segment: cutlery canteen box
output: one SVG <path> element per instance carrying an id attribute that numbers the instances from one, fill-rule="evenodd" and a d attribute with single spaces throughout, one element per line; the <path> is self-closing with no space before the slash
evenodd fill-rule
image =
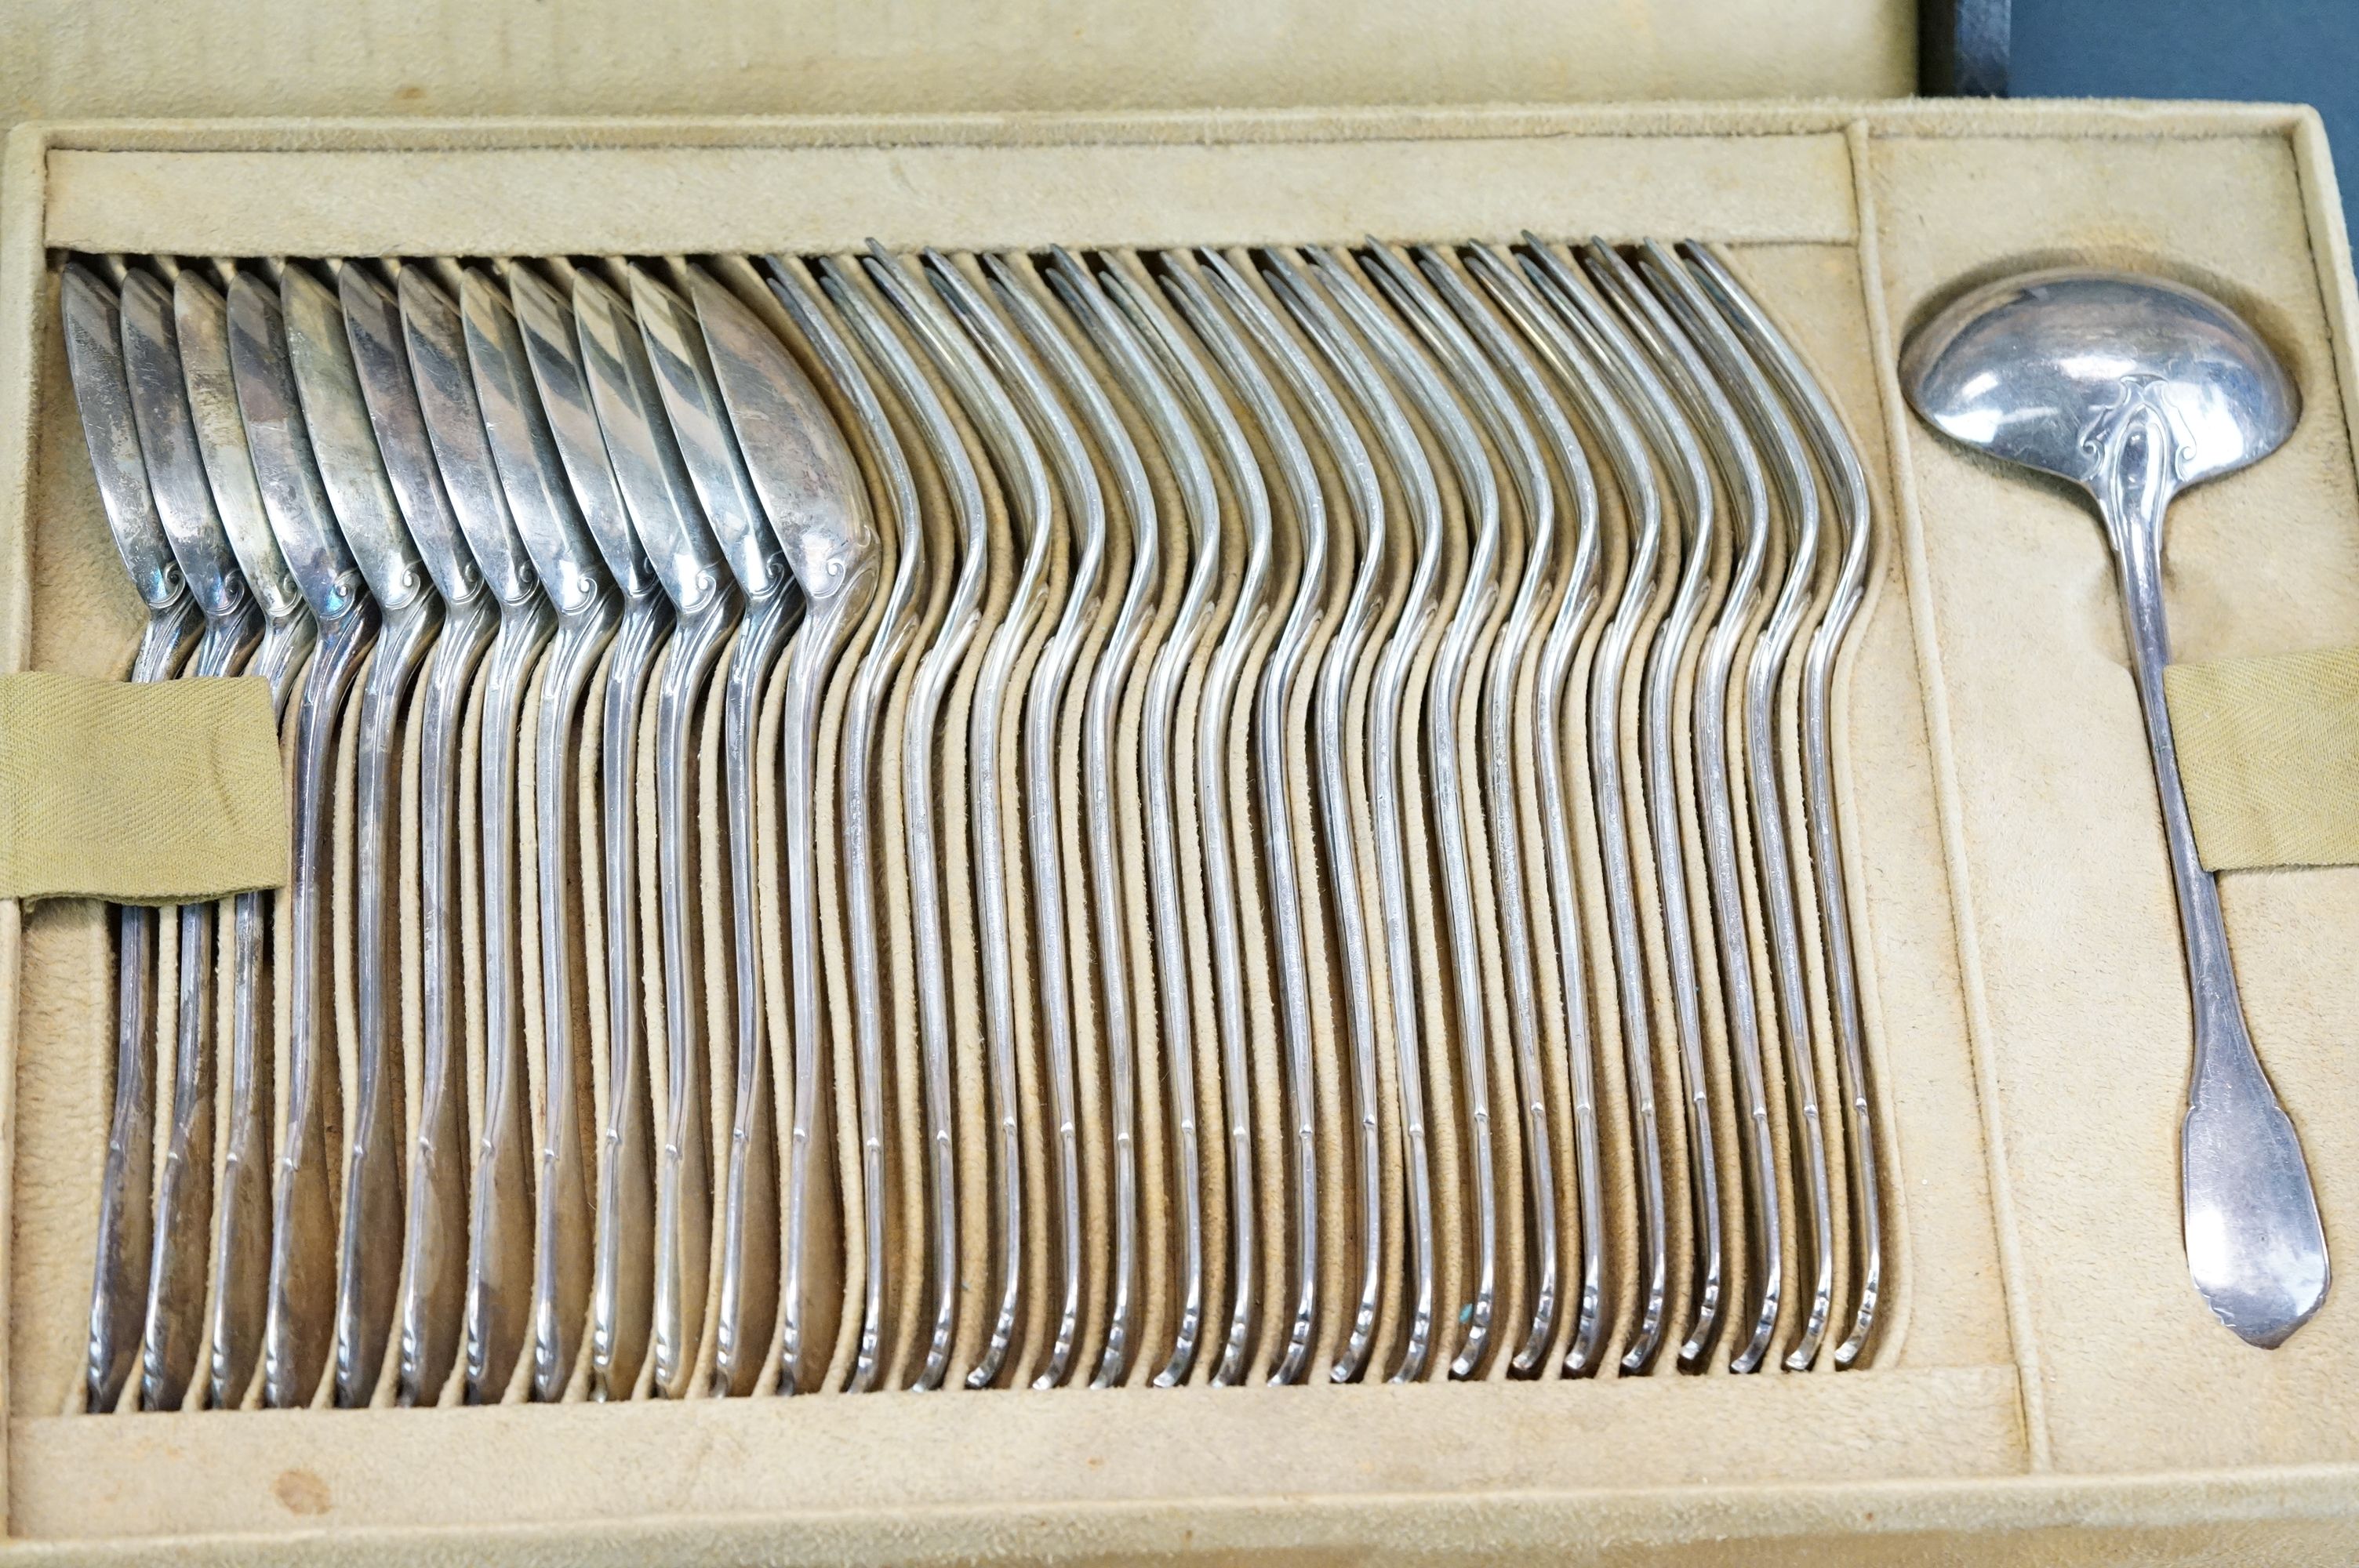
<path id="1" fill-rule="evenodd" d="M 1238 1557 L 1625 1563 L 2348 1562 L 2359 1554 L 2359 1299 L 2347 1281 L 2281 1349 L 2252 1349 L 2213 1322 L 2187 1279 L 2176 1163 L 2192 1027 L 2161 827 L 2103 534 L 2084 502 L 1947 444 L 1907 411 L 1894 368 L 1904 335 L 1965 283 L 2027 265 L 2082 261 L 2150 269 L 2207 288 L 2247 314 L 2298 382 L 2303 416 L 2282 451 L 2172 508 L 2168 583 L 2180 659 L 2274 654 L 2359 643 L 2354 278 L 2326 139 L 2311 111 L 2270 105 L 1913 100 L 1917 16 L 1900 0 L 1643 0 L 1624 5 L 1049 1 L 1025 6 L 551 3 L 416 10 L 263 0 L 204 8 L 29 0 L 0 75 L 14 128 L 0 186 L 0 669 L 122 675 L 143 616 L 113 552 L 77 421 L 58 324 L 58 265 L 71 253 L 217 257 L 805 254 L 928 244 L 960 250 L 1660 237 L 1716 244 L 1827 383 L 1870 471 L 1875 532 L 1867 607 L 1838 675 L 1834 728 L 1875 1097 L 1886 1132 L 1886 1319 L 1862 1368 L 1684 1373 L 1423 1384 L 914 1393 L 334 1410 L 84 1413 L 82 1360 L 113 1046 L 106 914 L 88 900 L 0 905 L 0 1138 L 5 1138 L 5 1560 L 586 1562 Z M 2332 1250 L 2359 1248 L 2359 869 L 2235 871 L 2221 886 L 2255 1040 L 2305 1143 Z"/>

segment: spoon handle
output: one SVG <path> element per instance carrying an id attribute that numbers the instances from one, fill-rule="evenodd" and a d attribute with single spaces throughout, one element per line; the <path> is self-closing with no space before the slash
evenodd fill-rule
<path id="1" fill-rule="evenodd" d="M 2189 1108 L 2181 1130 L 2185 1246 L 2196 1287 L 2218 1319 L 2249 1344 L 2274 1348 L 2310 1318 L 2324 1299 L 2330 1273 L 2321 1218 L 2300 1143 L 2255 1053 L 2232 963 L 2215 879 L 2199 858 L 2180 773 L 2161 675 L 2169 656 L 2162 581 L 2161 520 L 2175 486 L 2172 433 L 2161 407 L 2142 399 L 2124 412 L 2095 489 L 2114 543 L 2135 676 L 2152 753 L 2179 906 L 2193 1003 L 2195 1033 Z"/>

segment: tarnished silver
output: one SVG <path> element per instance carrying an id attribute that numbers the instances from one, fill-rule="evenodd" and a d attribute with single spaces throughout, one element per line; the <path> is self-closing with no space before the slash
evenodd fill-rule
<path id="1" fill-rule="evenodd" d="M 154 1195 L 152 1249 L 147 1274 L 141 1353 L 141 1404 L 144 1409 L 179 1409 L 196 1370 L 212 1195 L 215 1043 L 213 970 L 215 905 L 201 900 L 179 908 L 174 1068 L 163 1161 Z M 134 268 L 124 277 L 120 296 L 124 361 L 139 441 L 165 535 L 205 623 L 185 673 L 196 676 L 234 675 L 257 647 L 263 622 L 227 538 L 205 473 L 189 403 L 168 287 L 151 273 Z"/>
<path id="2" fill-rule="evenodd" d="M 1057 750 L 1063 703 L 1074 664 L 1096 614 L 1106 521 L 1103 492 L 1071 414 L 1009 328 L 947 258 L 931 251 L 925 257 L 926 274 L 992 363 L 1047 461 L 1061 504 L 1027 484 L 1016 490 L 1040 508 L 1026 532 L 1052 526 L 1051 564 L 1069 559 L 1064 602 L 1034 664 L 1024 703 L 1023 755 L 1025 835 L 1031 886 L 1037 994 L 1045 1023 L 1056 1206 L 1052 1231 L 1056 1253 L 1054 1322 L 1049 1345 L 1034 1387 L 1058 1387 L 1070 1374 L 1080 1328 L 1082 1257 L 1077 1063 Z M 1068 556 L 1068 535 L 1078 535 L 1078 555 Z"/>
<path id="3" fill-rule="evenodd" d="M 1595 477 L 1582 442 L 1533 360 L 1545 366 L 1595 427 L 1604 419 L 1593 407 L 1595 371 L 1550 339 L 1544 305 L 1520 273 L 1492 250 L 1470 246 L 1463 254 L 1467 267 L 1521 335 L 1514 345 L 1501 341 L 1505 332 L 1477 332 L 1519 393 L 1569 489 L 1574 533 L 1561 595 L 1542 646 L 1534 697 L 1536 762 L 1549 902 L 1553 915 L 1568 1061 L 1581 1255 L 1571 1336 L 1564 1360 L 1564 1370 L 1578 1376 L 1596 1369 L 1610 1328 L 1604 1297 L 1603 1173 L 1596 1102 L 1594 1023 L 1562 752 L 1566 707 L 1581 701 L 1569 688 L 1572 665 L 1601 599 L 1600 507 Z M 1443 287 L 1463 319 L 1475 319 L 1455 287 Z"/>
<path id="4" fill-rule="evenodd" d="M 1338 475 L 1351 534 L 1337 539 L 1332 553 L 1339 562 L 1357 557 L 1348 599 L 1315 675 L 1313 779 L 1319 802 L 1320 849 L 1327 869 L 1336 936 L 1332 959 L 1339 967 L 1351 1072 L 1356 1274 L 1349 1330 L 1328 1376 L 1345 1383 L 1361 1377 L 1374 1337 L 1381 1300 L 1384 1222 L 1375 1002 L 1353 804 L 1367 797 L 1366 775 L 1350 765 L 1346 727 L 1350 699 L 1381 604 L 1382 579 L 1388 558 L 1386 503 L 1371 455 L 1332 386 L 1292 338 L 1278 330 L 1261 334 L 1264 350 L 1323 443 Z M 1282 255 L 1269 252 L 1257 264 L 1274 272 L 1292 270 Z"/>
<path id="5" fill-rule="evenodd" d="M 716 1316 L 729 1330 L 717 1343 L 712 1378 L 714 1392 L 750 1393 L 766 1351 L 776 1268 L 777 1192 L 756 885 L 755 773 L 759 710 L 770 675 L 801 618 L 803 600 L 745 464 L 695 307 L 644 264 L 631 268 L 633 301 L 655 376 L 691 487 L 743 593 L 746 611 L 723 677 L 723 775 L 732 937 L 733 1080 L 724 1089 L 733 1110 L 722 1211 L 729 1224 Z M 654 1336 L 657 1384 L 672 1398 L 686 1393 L 706 1313 L 711 1162 L 701 1025 L 682 1016 L 671 1033 L 668 1106 L 658 1168 Z M 686 978 L 671 1011 L 683 1016 L 696 1007 L 701 982 Z"/>
<path id="6" fill-rule="evenodd" d="M 139 1351 L 153 1234 L 149 1196 L 153 1176 L 155 1098 L 153 1054 L 156 911 L 127 904 L 116 910 L 116 1044 L 107 1149 L 101 1181 L 97 1247 L 88 1328 L 84 1399 L 92 1411 L 113 1411 L 129 1379 Z M 116 289 L 98 273 L 79 262 L 67 264 L 60 279 L 69 368 L 103 509 L 118 552 L 148 615 L 130 679 L 154 682 L 177 675 L 203 621 L 166 537 L 143 457 L 124 362 L 120 308 Z"/>
<path id="7" fill-rule="evenodd" d="M 695 816 L 690 777 L 695 713 L 722 648 L 738 623 L 742 601 L 678 449 L 640 326 L 621 295 L 597 274 L 582 269 L 572 278 L 571 303 L 590 400 L 629 521 L 675 618 L 656 685 L 655 775 L 659 990 L 664 1000 L 667 1064 L 702 1061 L 701 922 L 690 879 Z M 609 943 L 609 1100 L 595 1212 L 590 1327 L 591 1386 L 594 1398 L 625 1399 L 634 1391 L 653 1348 L 658 1234 L 657 1118 L 644 1032 L 640 975 L 623 968 L 625 948 Z M 614 836 L 625 836 L 636 789 L 631 775 L 617 779 L 611 747 L 604 759 L 610 886 Z M 627 607 L 607 695 L 609 740 L 626 699 L 634 726 L 639 703 L 622 664 L 637 633 Z M 680 1093 L 674 1088 L 661 1110 L 668 1140 Z M 677 1380 L 660 1391 L 677 1395 L 685 1386 Z M 686 1112 L 699 1129 L 701 1105 Z"/>
<path id="8" fill-rule="evenodd" d="M 341 1108 L 348 1152 L 340 1198 L 331 1192 L 332 1151 L 308 1146 L 332 1124 L 337 1080 L 332 1054 L 321 1048 L 292 1053 L 270 1322 L 266 1330 L 266 1377 L 273 1389 L 291 1393 L 309 1377 L 310 1336 L 332 1327 L 335 1400 L 341 1405 L 364 1404 L 373 1391 L 394 1316 L 398 1265 L 402 1098 L 397 997 L 397 936 L 393 911 L 400 736 L 410 687 L 439 628 L 442 610 L 385 476 L 335 294 L 308 265 L 289 263 L 279 280 L 289 355 L 322 486 L 383 617 L 380 638 L 362 688 L 355 768 L 354 1011 L 358 1024 L 354 1103 Z M 318 1322 L 296 1282 L 297 1253 L 315 1244 L 336 1249 L 333 1323 Z"/>
<path id="9" fill-rule="evenodd" d="M 809 378 L 771 330 L 709 272 L 692 266 L 688 281 L 719 386 L 754 490 L 803 595 L 805 616 L 791 655 L 782 700 L 780 793 L 786 884 L 785 941 L 790 959 L 792 1075 L 779 1326 L 779 1391 L 791 1394 L 805 1386 L 806 1283 L 823 1054 L 813 784 L 819 709 L 828 677 L 875 596 L 877 541 L 864 481 L 845 438 Z M 734 1340 L 752 1355 L 751 1319 Z M 724 1222 L 724 1249 L 735 1245 L 738 1232 Z M 742 1297 L 734 1290 L 724 1292 L 724 1313 Z M 723 1280 L 728 1279 L 732 1257 L 724 1249 Z"/>
<path id="10" fill-rule="evenodd" d="M 1135 441 L 1075 346 L 1012 276 L 1014 265 L 995 259 L 985 264 L 1005 304 L 1075 409 L 1109 470 L 1114 498 L 1129 527 L 1130 572 L 1092 676 L 1084 706 L 1082 762 L 1089 860 L 1088 892 L 1093 921 L 1099 981 L 1098 1011 L 1106 1063 L 1113 1152 L 1113 1279 L 1106 1338 L 1092 1387 L 1120 1385 L 1134 1365 L 1141 1271 L 1138 1126 L 1139 1034 L 1132 987 L 1125 873 L 1143 873 L 1144 866 L 1122 859 L 1114 797 L 1114 730 L 1121 697 L 1148 632 L 1161 576 L 1161 533 L 1158 503 Z M 1103 297 L 1071 258 L 1060 251 L 1042 273 L 1082 332 L 1094 343 L 1103 332 Z"/>
<path id="11" fill-rule="evenodd" d="M 254 471 L 275 537 L 318 622 L 321 635 L 298 708 L 295 741 L 292 871 L 288 903 L 288 1119 L 273 1177 L 266 1261 L 256 1301 L 245 1296 L 249 1284 L 224 1274 L 222 1293 L 237 1297 L 217 1318 L 211 1361 L 214 1397 L 224 1404 L 243 1397 L 255 1357 L 263 1363 L 265 1401 L 280 1406 L 309 1404 L 331 1360 L 336 1275 L 326 1151 L 319 1120 L 295 1118 L 296 1108 L 316 1106 L 331 1070 L 324 1059 L 331 979 L 325 901 L 334 751 L 350 692 L 378 636 L 379 608 L 324 489 L 298 384 L 279 292 L 265 274 L 241 270 L 229 292 L 229 356 Z M 233 1129 L 233 1155 L 250 1132 L 254 1160 L 268 1159 L 268 1119 L 257 1104 L 255 1126 Z M 250 1238 L 223 1236 L 222 1250 L 243 1249 Z"/>
<path id="12" fill-rule="evenodd" d="M 1025 524 L 1021 559 L 1008 609 L 986 643 L 970 712 L 968 748 L 971 824 L 982 967 L 987 1076 L 989 1079 L 998 1234 L 996 1304 L 982 1357 L 965 1379 L 969 1388 L 987 1388 L 998 1379 L 1013 1342 L 1020 1303 L 1025 1204 L 1016 1063 L 1016 1025 L 1009 906 L 999 758 L 1000 721 L 1016 655 L 1043 611 L 1052 532 L 1049 475 L 1038 446 L 1010 406 L 1004 388 L 930 289 L 913 286 L 903 265 L 873 241 L 866 259 L 869 275 L 907 319 L 984 436 Z"/>
<path id="13" fill-rule="evenodd" d="M 430 443 L 396 293 L 364 265 L 347 265 L 339 272 L 338 291 L 359 381 L 386 471 L 419 555 L 444 600 L 445 618 L 419 685 L 419 820 L 422 1111 L 411 1136 L 401 1251 L 407 1255 L 394 1312 L 396 1399 L 409 1404 L 434 1398 L 449 1371 L 461 1299 L 454 1291 L 435 1295 L 434 1282 L 459 1280 L 457 1210 L 438 1201 L 439 1167 L 462 1159 L 463 1073 L 457 1062 L 463 1033 L 457 802 L 462 734 L 469 693 L 499 618 L 454 510 Z M 419 1315 L 439 1307 L 434 1325 Z"/>
<path id="14" fill-rule="evenodd" d="M 592 1249 L 588 1130 L 592 1088 L 582 1070 L 574 1020 L 586 1010 L 588 986 L 574 856 L 580 733 L 593 673 L 614 634 L 621 606 L 598 545 L 592 537 L 534 384 L 520 324 L 500 278 L 480 264 L 463 274 L 461 300 L 465 341 L 491 452 L 519 534 L 556 615 L 556 630 L 540 668 L 537 698 L 534 804 L 542 1040 L 542 1114 L 532 1137 L 526 1313 L 534 1398 L 560 1399 L 571 1378 L 586 1330 Z M 494 1308 L 487 1285 L 474 1323 L 490 1331 L 471 1342 L 505 1359 L 510 1325 L 506 1300 Z M 486 1075 L 486 1131 L 498 1128 L 507 1096 L 526 1099 L 524 1080 L 508 1081 L 499 1098 Z"/>
<path id="15" fill-rule="evenodd" d="M 1434 615 L 1442 546 L 1442 514 L 1437 480 L 1406 411 L 1368 343 L 1378 331 L 1397 332 L 1358 279 L 1323 249 L 1304 251 L 1321 287 L 1314 292 L 1293 263 L 1273 252 L 1268 261 L 1281 297 L 1334 369 L 1378 439 L 1405 498 L 1414 559 L 1401 608 L 1378 657 L 1371 684 L 1368 763 L 1371 814 L 1396 1058 L 1408 1206 L 1408 1252 L 1411 1267 L 1403 1346 L 1389 1381 L 1421 1381 L 1429 1368 L 1436 1324 L 1438 1285 L 1432 1162 L 1424 1098 L 1425 1055 L 1414 924 L 1409 903 L 1402 727 L 1410 669 Z"/>
<path id="16" fill-rule="evenodd" d="M 1260 362 L 1245 352 L 1234 328 L 1242 327 L 1266 362 L 1277 362 L 1294 348 L 1274 314 L 1220 253 L 1206 249 L 1197 258 L 1234 327 L 1209 310 L 1204 287 L 1175 268 L 1169 285 L 1191 303 L 1190 315 L 1261 431 L 1272 455 L 1297 535 L 1297 580 L 1286 615 L 1265 659 L 1255 694 L 1252 730 L 1268 886 L 1266 905 L 1277 960 L 1277 997 L 1288 1117 L 1284 1173 L 1291 1210 L 1293 1292 L 1284 1345 L 1269 1380 L 1281 1384 L 1301 1381 L 1310 1359 L 1317 1320 L 1319 1270 L 1319 1169 L 1303 869 L 1294 838 L 1288 730 L 1294 691 L 1327 591 L 1328 528 L 1325 500 L 1301 434 Z"/>
<path id="17" fill-rule="evenodd" d="M 1630 534 L 1621 591 L 1592 660 L 1585 719 L 1631 1119 L 1637 1206 L 1638 1315 L 1619 1363 L 1627 1373 L 1647 1371 L 1660 1348 L 1669 1298 L 1668 1210 L 1653 1058 L 1653 1000 L 1638 910 L 1620 742 L 1622 694 L 1636 634 L 1653 600 L 1663 551 L 1663 503 L 1654 467 L 1619 386 L 1607 381 L 1614 350 L 1592 323 L 1607 310 L 1578 276 L 1533 237 L 1517 259 L 1546 311 L 1530 313 L 1523 325 L 1559 364 L 1559 377 L 1600 439 L 1621 495 Z M 1567 1371 L 1590 1370 L 1568 1354 Z"/>
<path id="18" fill-rule="evenodd" d="M 172 1291 L 190 1290 L 211 1312 L 200 1327 L 208 1399 L 216 1407 L 235 1403 L 250 1380 L 261 1326 L 267 1266 L 269 1069 L 266 950 L 273 894 L 256 892 L 239 894 L 233 906 L 232 998 L 228 1028 L 230 1080 L 223 1120 L 216 1131 L 220 1167 L 212 1206 L 216 1217 L 208 1244 L 214 1291 L 173 1281 Z M 318 640 L 317 626 L 300 585 L 274 535 L 249 452 L 231 364 L 227 299 L 214 283 L 194 269 L 183 268 L 174 281 L 175 324 L 185 388 L 203 466 L 229 542 L 265 619 L 261 643 L 246 669 L 269 684 L 275 719 L 283 721 L 296 676 Z"/>
<path id="19" fill-rule="evenodd" d="M 1767 475 L 1749 429 L 1766 416 L 1756 408 L 1742 414 L 1734 399 L 1772 395 L 1735 340 L 1674 255 L 1650 241 L 1638 251 L 1637 266 L 1679 328 L 1658 322 L 1667 352 L 1663 364 L 1716 465 L 1738 532 L 1726 596 L 1704 645 L 1692 709 L 1693 746 L 1723 1009 L 1738 1078 L 1740 1127 L 1748 1182 L 1754 1303 L 1750 1330 L 1730 1359 L 1732 1372 L 1755 1372 L 1769 1352 L 1783 1301 L 1783 1222 L 1748 927 L 1744 906 L 1725 719 L 1735 654 L 1753 617 L 1768 553 L 1771 527 Z M 1774 690 L 1748 690 L 1743 736 L 1756 816 L 1782 810 L 1768 710 Z"/>
<path id="20" fill-rule="evenodd" d="M 2282 445 L 2299 419 L 2299 394 L 2282 365 L 2245 320 L 2208 294 L 2154 276 L 2095 270 L 2055 270 L 2005 277 L 1964 295 L 1913 335 L 1903 354 L 1902 383 L 1919 414 L 1957 441 L 2086 489 L 2101 514 L 2115 562 L 2133 669 L 2153 759 L 2194 1005 L 2194 1058 L 2181 1144 L 2185 1243 L 2194 1284 L 2216 1317 L 2243 1340 L 2264 1348 L 2280 1345 L 2322 1304 L 2332 1277 L 2318 1206 L 2300 1142 L 2257 1059 L 2244 1013 L 2214 880 L 2199 857 L 2180 780 L 2161 675 L 2170 654 L 2163 577 L 2163 520 L 2179 492 L 2255 463 Z M 1856 503 L 1839 454 L 1821 449 L 1841 509 Z M 1847 614 L 1864 541 L 1828 617 Z M 1812 836 L 1825 881 L 1835 846 Z M 1819 409 L 1804 390 L 1800 398 L 1817 427 Z M 1864 1108 L 1864 1083 L 1845 1086 Z"/>
<path id="21" fill-rule="evenodd" d="M 936 828 L 936 735 L 944 697 L 980 626 L 989 564 L 988 518 L 976 470 L 951 417 L 915 358 L 845 264 L 829 257 L 820 263 L 822 286 L 915 418 L 945 490 L 960 535 L 959 563 L 940 623 L 917 665 L 905 711 L 901 771 L 910 893 L 927 1163 L 926 1179 L 930 1289 L 924 1360 L 911 1384 L 918 1390 L 938 1389 L 948 1369 L 959 1302 L 958 1209 L 951 1061 L 951 1047 L 942 854 Z M 896 275 L 876 279 L 880 292 L 908 286 Z"/>
<path id="22" fill-rule="evenodd" d="M 772 257 L 766 271 L 767 285 L 808 340 L 848 403 L 882 475 L 888 499 L 890 535 L 896 550 L 894 573 L 872 635 L 852 678 L 842 728 L 841 783 L 844 901 L 849 940 L 861 1165 L 862 1317 L 846 1391 L 866 1391 L 880 1377 L 886 1285 L 886 1010 L 878 901 L 882 887 L 876 847 L 877 736 L 886 695 L 916 636 L 919 586 L 926 578 L 924 528 L 913 470 L 868 375 L 806 273 L 784 257 Z"/>

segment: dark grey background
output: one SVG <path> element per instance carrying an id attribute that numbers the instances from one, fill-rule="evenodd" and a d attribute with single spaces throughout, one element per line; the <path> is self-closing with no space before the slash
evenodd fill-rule
<path id="1" fill-rule="evenodd" d="M 2359 171 L 2359 0 L 2013 0 L 2010 90 L 2013 95 L 2217 99 L 2308 103 L 2319 107 L 2327 126 L 2349 224 Z"/>

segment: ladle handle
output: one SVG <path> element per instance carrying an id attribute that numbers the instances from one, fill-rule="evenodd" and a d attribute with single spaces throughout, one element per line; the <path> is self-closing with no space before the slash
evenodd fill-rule
<path id="1" fill-rule="evenodd" d="M 2162 581 L 2162 516 L 2176 488 L 2173 438 L 2163 410 L 2138 399 L 2115 424 L 2095 490 L 2114 544 L 2135 677 L 2147 731 L 2180 912 L 2194 1014 L 2194 1051 L 2189 1108 L 2182 1128 L 2182 1190 L 2185 1245 L 2195 1286 L 2220 1321 L 2250 1344 L 2273 1348 L 2309 1319 L 2321 1303 L 2330 1278 L 2321 1223 L 2300 1142 L 2256 1055 L 2236 982 L 2215 879 L 2200 860 L 2180 773 L 2163 681 L 2170 651 Z"/>

